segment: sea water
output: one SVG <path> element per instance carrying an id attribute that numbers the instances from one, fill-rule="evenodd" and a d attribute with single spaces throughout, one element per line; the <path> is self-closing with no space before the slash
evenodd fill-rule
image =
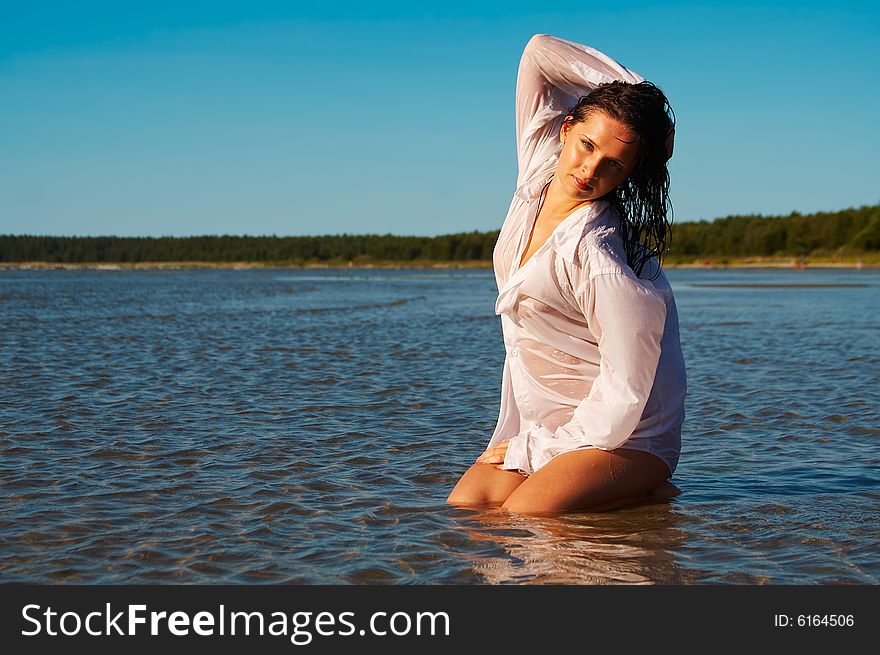
<path id="1" fill-rule="evenodd" d="M 0 270 L 0 581 L 40 583 L 233 583 L 510 584 L 880 583 L 877 551 L 880 520 L 880 274 L 876 271 L 669 270 L 678 305 L 689 383 L 681 461 L 673 479 L 680 495 L 609 512 L 540 518 L 446 506 L 449 489 L 484 448 L 497 417 L 503 351 L 491 270 L 262 269 L 128 271 Z"/>

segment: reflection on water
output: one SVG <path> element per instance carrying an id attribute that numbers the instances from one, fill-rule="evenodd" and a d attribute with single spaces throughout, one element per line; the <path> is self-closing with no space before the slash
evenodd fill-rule
<path id="1" fill-rule="evenodd" d="M 489 550 L 471 555 L 473 566 L 486 583 L 577 584 L 681 584 L 695 581 L 695 574 L 678 566 L 670 548 L 680 546 L 686 535 L 678 529 L 675 515 L 666 501 L 610 512 L 569 515 L 553 518 L 520 516 L 501 510 L 485 510 L 454 518 L 474 542 L 485 542 Z"/>
<path id="2" fill-rule="evenodd" d="M 880 275 L 874 271 L 669 271 L 679 309 L 689 385 L 681 462 L 673 480 L 681 490 L 679 497 L 610 511 L 543 518 L 452 508 L 443 503 L 455 481 L 486 445 L 497 415 L 502 353 L 492 271 L 0 271 L 0 579 L 4 582 L 79 582 L 573 584 L 810 583 L 878 584 L 877 526 L 880 521 Z"/>

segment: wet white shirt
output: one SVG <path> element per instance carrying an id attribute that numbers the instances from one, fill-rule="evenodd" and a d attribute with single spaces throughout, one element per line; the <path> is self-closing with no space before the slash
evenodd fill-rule
<path id="1" fill-rule="evenodd" d="M 575 105 L 578 98 L 602 83 L 616 80 L 637 83 L 643 78 L 592 48 L 544 35 L 537 35 L 528 42 L 519 67 L 516 97 L 516 131 L 519 171 L 517 189 L 494 250 L 494 269 L 499 292 L 495 310 L 501 317 L 506 355 L 503 372 L 499 420 L 488 446 L 510 440 L 502 468 L 530 475 L 558 454 L 581 448 L 615 449 L 620 447 L 653 453 L 673 471 L 678 463 L 686 386 L 685 368 L 679 341 L 677 313 L 671 289 L 663 273 L 656 280 L 639 279 L 627 264 L 615 210 L 603 200 L 578 208 L 557 226 L 545 243 L 520 268 L 520 262 L 534 224 L 540 193 L 555 171 L 561 147 L 558 133 L 566 111 Z M 646 265 L 641 277 L 650 278 L 658 266 L 653 260 Z"/>

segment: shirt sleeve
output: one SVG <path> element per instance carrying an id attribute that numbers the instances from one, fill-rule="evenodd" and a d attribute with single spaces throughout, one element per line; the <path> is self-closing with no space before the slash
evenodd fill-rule
<path id="1" fill-rule="evenodd" d="M 504 441 L 510 440 L 519 434 L 520 428 L 520 417 L 512 387 L 509 354 L 505 359 L 503 369 L 499 415 L 496 427 L 486 448 L 488 448 Z"/>
<path id="2" fill-rule="evenodd" d="M 537 34 L 530 39 L 523 52 L 518 71 L 516 94 L 516 129 L 518 164 L 518 187 L 526 183 L 549 157 L 558 153 L 559 145 L 558 132 L 566 111 L 575 105 L 580 96 L 587 94 L 601 84 L 617 80 L 633 83 L 640 83 L 644 79 L 606 55 L 590 47 L 544 34 Z"/>
<path id="3" fill-rule="evenodd" d="M 632 434 L 640 421 L 652 389 L 660 356 L 666 316 L 666 304 L 663 294 L 649 283 L 626 272 L 610 272 L 595 275 L 578 298 L 589 329 L 597 339 L 600 358 L 599 372 L 586 398 L 575 408 L 571 420 L 555 429 L 555 438 L 566 442 L 581 441 L 605 450 L 612 450 L 622 445 Z"/>

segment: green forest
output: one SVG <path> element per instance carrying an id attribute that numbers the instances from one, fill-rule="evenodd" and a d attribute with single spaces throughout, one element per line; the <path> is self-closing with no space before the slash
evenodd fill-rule
<path id="1" fill-rule="evenodd" d="M 471 232 L 429 237 L 382 235 L 347 235 L 296 237 L 260 236 L 126 237 L 73 237 L 0 235 L 0 262 L 97 263 L 204 262 L 212 263 L 249 262 L 281 265 L 327 264 L 331 265 L 385 263 L 490 262 L 498 230 L 487 232 Z M 675 224 L 667 261 L 674 263 L 703 260 L 758 257 L 851 257 L 880 253 L 880 204 L 831 212 L 774 216 L 746 215 Z"/>

